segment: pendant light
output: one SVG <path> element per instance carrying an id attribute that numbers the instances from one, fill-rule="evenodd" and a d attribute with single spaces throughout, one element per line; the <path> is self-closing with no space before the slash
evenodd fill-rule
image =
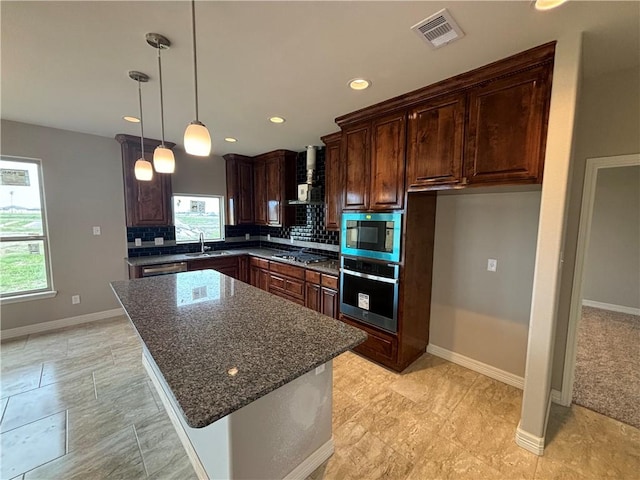
<path id="1" fill-rule="evenodd" d="M 191 0 L 193 47 L 194 81 L 195 99 L 195 120 L 190 123 L 185 130 L 184 139 L 184 143 L 185 151 L 189 154 L 197 156 L 209 156 L 211 149 L 211 138 L 208 130 L 205 125 L 200 122 L 198 116 L 198 90 L 197 67 L 196 40 L 195 9 L 195 0 Z"/>
<path id="2" fill-rule="evenodd" d="M 171 44 L 169 40 L 162 35 L 155 33 L 147 33 L 146 40 L 148 44 L 157 49 L 158 53 L 158 62 L 160 101 L 161 123 L 161 144 L 155 149 L 153 157 L 153 165 L 157 173 L 167 173 L 172 174 L 175 170 L 175 160 L 173 152 L 165 146 L 164 120 L 163 99 L 163 86 L 162 73 L 161 50 L 169 48 Z"/>
<path id="3" fill-rule="evenodd" d="M 142 106 L 141 83 L 146 83 L 149 79 L 148 75 L 137 71 L 129 71 L 129 77 L 138 83 L 139 106 L 141 134 L 141 157 L 136 162 L 134 168 L 135 178 L 140 181 L 150 181 L 153 177 L 153 168 L 151 163 L 144 158 L 144 138 L 143 119 Z"/>

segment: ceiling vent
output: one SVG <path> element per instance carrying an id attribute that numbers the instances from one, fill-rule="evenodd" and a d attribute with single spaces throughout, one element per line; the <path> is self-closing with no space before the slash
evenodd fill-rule
<path id="1" fill-rule="evenodd" d="M 447 9 L 443 9 L 435 14 L 419 22 L 411 28 L 416 33 L 433 48 L 439 48 L 447 44 L 464 36 L 464 33 L 457 24 Z"/>

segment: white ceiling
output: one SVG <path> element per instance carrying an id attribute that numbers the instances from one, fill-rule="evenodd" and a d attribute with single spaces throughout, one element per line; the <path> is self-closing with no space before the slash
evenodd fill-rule
<path id="1" fill-rule="evenodd" d="M 196 5 L 200 99 L 200 119 L 211 129 L 215 155 L 233 152 L 251 155 L 279 148 L 301 151 L 306 144 L 320 144 L 319 136 L 336 131 L 335 117 L 424 86 L 577 31 L 584 31 L 584 75 L 591 76 L 617 69 L 632 67 L 640 63 L 640 2 L 572 1 L 551 12 L 536 12 L 529 1 L 367 2 L 238 2 L 197 1 Z M 139 134 L 139 126 L 122 121 L 122 115 L 137 115 L 137 86 L 126 74 L 133 69 L 148 73 L 152 80 L 142 87 L 146 137 L 160 138 L 156 51 L 145 43 L 146 32 L 162 33 L 172 41 L 172 48 L 163 54 L 166 139 L 181 144 L 185 126 L 194 118 L 190 14 L 190 1 L 17 2 L 1 1 L 1 118 L 111 137 L 118 133 Z M 446 6 L 467 36 L 444 48 L 432 51 L 409 27 Z M 347 89 L 347 81 L 360 75 L 373 81 L 373 87 L 360 93 Z M 286 124 L 272 125 L 267 119 L 275 114 L 287 118 Z M 223 142 L 225 136 L 238 137 L 236 145 Z"/>

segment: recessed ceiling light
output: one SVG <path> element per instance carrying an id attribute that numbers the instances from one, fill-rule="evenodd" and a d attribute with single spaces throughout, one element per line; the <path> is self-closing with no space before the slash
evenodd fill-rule
<path id="1" fill-rule="evenodd" d="M 237 139 L 232 137 L 226 137 L 223 139 L 227 142 L 233 143 L 237 142 Z"/>
<path id="2" fill-rule="evenodd" d="M 122 118 L 126 121 L 134 123 L 139 123 L 140 121 L 141 120 L 137 117 L 131 116 L 123 116 Z"/>
<path id="3" fill-rule="evenodd" d="M 285 122 L 286 121 L 284 118 L 276 116 L 272 117 L 270 117 L 269 120 L 273 123 L 280 124 Z"/>
<path id="4" fill-rule="evenodd" d="M 536 10 L 543 11 L 550 10 L 559 6 L 567 1 L 568 0 L 535 0 L 535 6 Z"/>
<path id="5" fill-rule="evenodd" d="M 352 79 L 349 83 L 349 87 L 354 90 L 363 90 L 368 88 L 371 84 L 371 82 L 365 79 L 361 78 L 355 78 L 357 79 Z"/>

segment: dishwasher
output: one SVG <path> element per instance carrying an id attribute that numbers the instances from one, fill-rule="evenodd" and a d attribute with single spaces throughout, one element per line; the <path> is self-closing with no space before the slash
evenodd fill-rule
<path id="1" fill-rule="evenodd" d="M 147 277 L 169 274 L 183 272 L 187 271 L 187 262 L 177 262 L 175 263 L 171 263 L 156 265 L 144 266 L 141 270 L 141 277 Z"/>

